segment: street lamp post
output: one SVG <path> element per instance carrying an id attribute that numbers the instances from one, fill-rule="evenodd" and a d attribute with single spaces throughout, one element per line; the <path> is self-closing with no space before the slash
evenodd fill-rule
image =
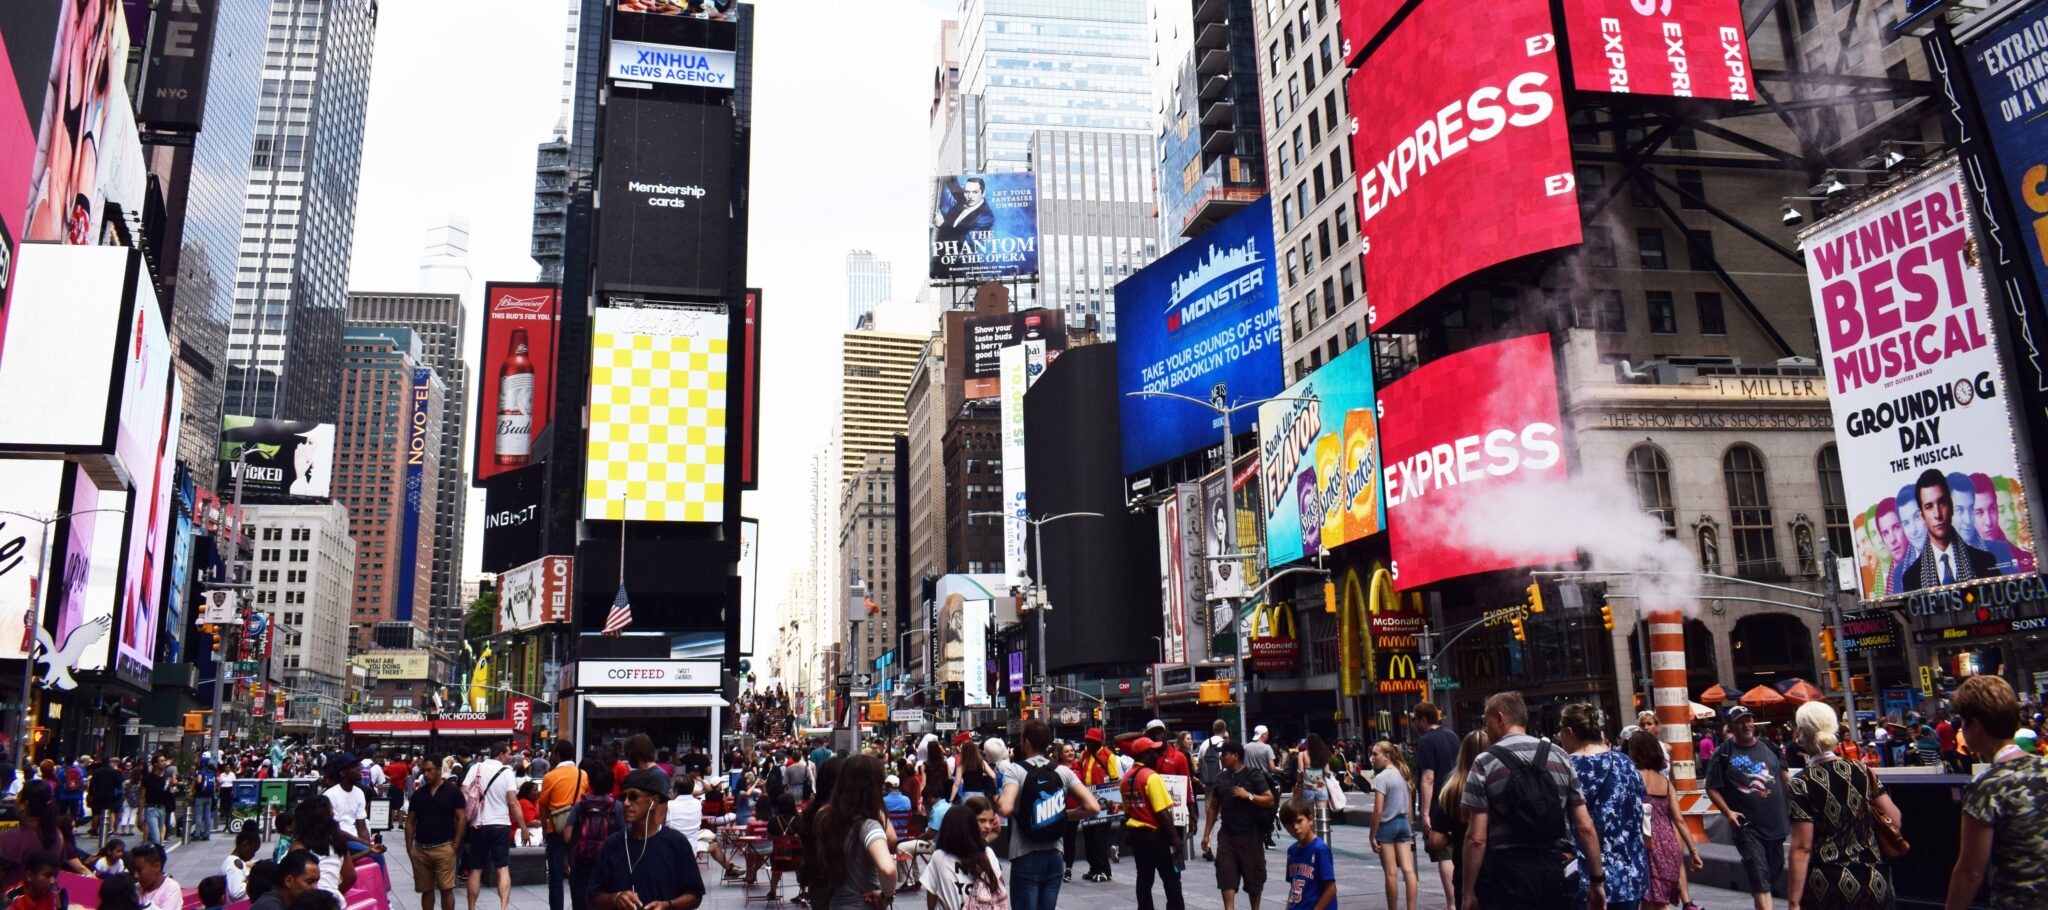
<path id="1" fill-rule="evenodd" d="M 244 446 L 235 460 L 233 502 L 232 508 L 235 533 L 230 543 L 228 558 L 225 568 L 226 582 L 215 587 L 243 588 L 237 573 L 241 538 L 245 524 L 242 513 L 243 486 L 248 457 L 258 451 L 254 446 Z M 216 664 L 214 695 L 208 734 L 207 751 L 217 757 L 220 731 L 223 721 L 225 693 L 225 677 L 224 666 L 227 655 L 225 636 L 216 631 L 213 642 Z"/>
<path id="2" fill-rule="evenodd" d="M 98 513 L 125 514 L 124 509 L 91 509 L 40 516 L 9 510 L 0 510 L 0 514 L 18 517 L 40 524 L 39 543 L 37 554 L 37 574 L 31 586 L 30 603 L 24 614 L 24 652 L 21 682 L 21 704 L 16 734 L 16 756 L 26 762 L 34 712 L 30 708 L 36 647 L 35 630 L 41 623 L 41 605 L 50 567 L 48 539 L 51 524 L 74 516 Z"/>
<path id="3" fill-rule="evenodd" d="M 1029 528 L 1033 540 L 1035 573 L 1033 577 L 1035 626 L 1035 674 L 1038 680 L 1042 707 L 1050 708 L 1051 697 L 1045 645 L 1045 613 L 1051 609 L 1046 578 L 1048 574 L 1042 551 L 1042 529 L 1044 525 L 1067 518 L 1088 517 L 1103 517 L 1101 512 L 1079 511 L 1032 518 L 1027 515 L 990 511 L 975 511 L 970 516 L 1000 516 L 1023 523 Z"/>
<path id="4" fill-rule="evenodd" d="M 1177 393 L 1161 391 L 1137 391 L 1126 393 L 1129 397 L 1159 397 L 1176 399 L 1209 409 L 1221 418 L 1222 432 L 1225 520 L 1223 546 L 1228 552 L 1217 556 L 1237 556 L 1237 526 L 1234 485 L 1235 457 L 1232 418 L 1235 412 L 1277 401 L 1319 401 L 1315 399 L 1293 396 L 1277 396 L 1230 404 L 1226 382 L 1218 382 L 1211 388 L 1211 396 L 1208 401 Z M 1247 693 L 1243 656 L 1247 643 L 1242 632 L 1239 614 L 1242 604 L 1242 600 L 1230 604 L 1233 630 L 1233 680 L 1239 716 L 1239 735 L 1244 737 L 1249 729 L 1247 717 Z"/>

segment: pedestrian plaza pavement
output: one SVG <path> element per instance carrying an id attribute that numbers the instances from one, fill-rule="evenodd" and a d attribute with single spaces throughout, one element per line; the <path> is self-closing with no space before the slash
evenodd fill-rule
<path id="1" fill-rule="evenodd" d="M 1339 905 L 1346 910 L 1386 910 L 1384 881 L 1378 860 L 1370 853 L 1364 827 L 1338 826 L 1332 835 L 1339 880 Z M 1080 880 L 1086 861 L 1076 864 L 1076 880 L 1062 885 L 1060 906 L 1098 910 L 1135 909 L 1134 866 L 1127 855 L 1113 870 L 1114 880 L 1102 884 Z M 210 841 L 172 842 L 167 871 L 185 887 L 195 887 L 200 879 L 216 873 L 232 846 L 232 836 L 217 831 Z M 794 910 L 796 904 L 746 900 L 748 894 L 766 894 L 763 885 L 748 890 L 718 883 L 716 865 L 705 865 L 707 891 L 703 906 L 712 910 Z M 1184 874 L 1184 897 L 1190 910 L 1219 910 L 1223 904 L 1215 886 L 1214 865 L 1196 857 Z M 402 833 L 390 832 L 386 837 L 391 850 L 392 910 L 420 910 L 419 896 L 414 892 L 410 863 L 402 856 Z M 1268 879 L 1263 907 L 1285 910 L 1284 868 L 1286 840 L 1268 852 Z M 1709 910 L 1746 910 L 1752 905 L 1747 895 L 1694 885 L 1694 901 Z M 1444 910 L 1447 904 L 1434 870 L 1419 851 L 1422 896 L 1417 910 Z M 544 883 L 513 887 L 510 910 L 550 910 Z M 895 903 L 902 910 L 924 910 L 922 892 L 904 892 Z M 487 887 L 477 902 L 480 910 L 499 910 L 495 892 Z M 1154 885 L 1154 907 L 1165 907 L 1163 887 Z M 468 910 L 465 896 L 458 887 L 457 910 Z M 91 838 L 81 837 L 81 850 L 97 849 Z M 795 892 L 789 876 L 784 876 L 783 895 Z M 273 843 L 267 840 L 258 857 L 268 857 Z M 1248 906 L 1240 895 L 1239 910 Z M 124 838 L 132 847 L 139 839 Z"/>

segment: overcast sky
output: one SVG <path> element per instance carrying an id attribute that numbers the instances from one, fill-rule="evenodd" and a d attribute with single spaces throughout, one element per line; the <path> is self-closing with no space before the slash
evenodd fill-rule
<path id="1" fill-rule="evenodd" d="M 840 385 L 837 342 L 845 311 L 844 253 L 867 248 L 895 263 L 898 295 L 914 296 L 921 271 L 929 163 L 927 113 L 937 23 L 956 9 L 956 0 L 893 0 L 883 5 L 804 0 L 767 0 L 757 6 L 749 284 L 763 288 L 762 481 L 743 511 L 762 520 L 759 634 L 769 641 L 777 603 L 807 556 L 809 458 L 828 437 Z M 350 287 L 355 290 L 414 290 L 426 230 L 456 213 L 471 223 L 470 364 L 477 364 L 477 307 L 485 280 L 530 280 L 538 275 L 529 250 L 535 146 L 550 137 L 558 118 L 566 1 L 509 0 L 481 15 L 473 5 L 404 0 L 381 4 L 362 168 Z M 479 563 L 482 495 L 472 491 L 463 577 L 475 577 Z"/>

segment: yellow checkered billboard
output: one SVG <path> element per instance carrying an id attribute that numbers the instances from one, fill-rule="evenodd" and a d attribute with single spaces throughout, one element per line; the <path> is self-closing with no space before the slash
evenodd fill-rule
<path id="1" fill-rule="evenodd" d="M 588 443 L 583 516 L 594 519 L 672 522 L 721 522 L 725 487 L 728 357 L 727 315 L 720 310 L 667 307 L 599 308 L 594 314 Z"/>

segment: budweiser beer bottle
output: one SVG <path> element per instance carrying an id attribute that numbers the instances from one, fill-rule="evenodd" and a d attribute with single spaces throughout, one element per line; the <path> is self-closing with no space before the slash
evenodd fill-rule
<path id="1" fill-rule="evenodd" d="M 534 388 L 534 371 L 530 360 L 527 334 L 525 330 L 514 330 L 511 335 L 510 352 L 500 371 L 496 438 L 495 442 L 496 464 L 510 466 L 522 466 L 529 463 L 531 422 Z"/>

